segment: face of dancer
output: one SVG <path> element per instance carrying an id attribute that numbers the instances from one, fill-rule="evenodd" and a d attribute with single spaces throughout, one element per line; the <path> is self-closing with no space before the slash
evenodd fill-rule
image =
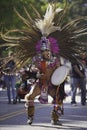
<path id="1" fill-rule="evenodd" d="M 51 58 L 51 52 L 48 50 L 44 50 L 43 52 L 42 50 L 42 55 L 43 59 L 48 60 Z"/>

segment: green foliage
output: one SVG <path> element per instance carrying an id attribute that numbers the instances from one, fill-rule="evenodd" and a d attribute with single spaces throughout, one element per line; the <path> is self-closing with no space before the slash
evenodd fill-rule
<path id="1" fill-rule="evenodd" d="M 24 12 L 23 6 L 24 7 L 26 7 L 29 12 L 30 15 L 34 15 L 33 13 L 33 9 L 32 11 L 30 6 L 31 4 L 35 6 L 36 10 L 37 8 L 38 10 L 42 15 L 45 10 L 47 6 L 48 1 L 49 2 L 51 2 L 54 0 L 0 0 L 0 31 L 2 27 L 7 28 L 5 29 L 13 28 L 17 27 L 16 28 L 23 26 L 17 15 L 15 14 L 14 9 L 15 7 L 21 14 L 25 15 Z M 78 16 L 82 16 L 83 14 L 83 16 L 87 14 L 87 6 L 85 6 L 86 4 L 86 0 L 68 0 L 69 2 L 69 7 L 68 5 L 69 11 L 67 13 L 67 20 L 71 20 L 71 18 L 74 18 Z M 56 0 L 54 1 L 58 2 L 58 6 L 63 7 L 65 3 L 65 0 Z"/>
<path id="2" fill-rule="evenodd" d="M 32 4 L 40 13 L 41 14 L 43 15 L 43 12 L 45 12 L 48 2 L 48 1 L 51 2 L 53 1 L 51 0 L 0 0 L 0 30 L 1 32 L 2 28 L 7 29 L 18 28 L 23 26 L 23 25 L 18 17 L 14 11 L 14 8 L 16 8 L 21 15 L 25 16 L 24 9 L 25 6 L 31 16 L 34 15 L 33 12 L 33 11 L 30 6 Z M 63 7 L 64 5 L 64 1 L 66 0 L 62 0 L 62 2 L 61 2 L 58 0 L 59 1 L 58 6 Z"/>
<path id="3" fill-rule="evenodd" d="M 70 2 L 70 9 L 69 16 L 72 16 L 70 17 L 75 18 L 79 16 L 86 16 L 87 14 L 87 1 L 85 0 L 69 0 Z"/>
<path id="4" fill-rule="evenodd" d="M 2 30 L 2 28 L 7 28 L 5 29 L 13 28 L 17 27 L 15 28 L 22 26 L 22 24 L 19 19 L 17 15 L 15 14 L 14 9 L 15 7 L 21 14 L 25 14 L 24 13 L 23 7 L 25 6 L 28 10 L 31 15 L 33 14 L 33 11 L 31 11 L 30 4 L 34 5 L 36 9 L 37 7 L 41 12 L 41 6 L 42 8 L 44 4 L 45 5 L 46 2 L 45 2 L 41 0 L 36 1 L 38 0 L 0 0 L 0 30 Z"/>
<path id="5" fill-rule="evenodd" d="M 74 0 L 70 0 L 70 5 L 69 14 L 67 15 L 71 16 L 67 18 L 70 20 L 73 20 L 71 19 L 79 17 L 83 16 L 87 16 L 87 1 L 85 0 L 76 0 L 78 1 Z M 83 38 L 83 41 L 87 42 L 87 37 L 86 36 L 82 36 L 84 37 L 81 37 L 81 41 Z M 84 25 L 85 25 L 87 21 L 84 21 Z"/>
<path id="6" fill-rule="evenodd" d="M 19 13 L 25 17 L 26 17 L 25 13 L 24 12 L 24 8 L 25 6 L 31 16 L 33 16 L 34 15 L 33 10 L 32 10 L 30 5 L 32 4 L 42 15 L 42 17 L 44 13 L 42 12 L 45 12 L 48 2 L 53 2 L 53 0 L 0 0 L 0 31 L 7 29 L 8 31 L 8 29 L 19 28 L 23 27 L 23 24 L 17 15 L 14 10 L 15 7 Z M 87 8 L 86 4 L 87 6 L 86 0 L 68 0 L 68 2 L 69 2 L 67 7 L 66 19 L 63 20 L 66 22 L 72 20 L 72 18 L 75 18 L 79 16 L 86 16 L 87 14 Z M 56 0 L 54 1 L 58 2 L 58 7 L 59 7 L 63 8 L 65 4 L 65 1 L 67 0 Z"/>
<path id="7" fill-rule="evenodd" d="M 13 7 L 12 0 L 1 0 L 0 3 L 0 26 L 10 27 L 8 26 L 11 25 L 13 21 Z"/>

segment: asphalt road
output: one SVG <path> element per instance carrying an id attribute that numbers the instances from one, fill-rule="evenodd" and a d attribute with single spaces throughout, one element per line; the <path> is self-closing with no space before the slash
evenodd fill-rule
<path id="1" fill-rule="evenodd" d="M 15 130 L 40 130 L 52 130 L 56 129 L 65 130 L 87 130 L 87 104 L 86 106 L 82 106 L 80 103 L 80 94 L 77 94 L 77 97 L 76 97 L 78 104 L 77 106 L 71 106 L 70 101 L 70 89 L 68 85 L 66 87 L 68 94 L 68 96 L 64 102 L 64 114 L 60 119 L 61 123 L 62 121 L 62 126 L 53 125 L 52 126 L 50 122 L 51 116 L 51 111 L 53 106 L 51 103 L 50 105 L 51 99 L 49 96 L 49 104 L 44 104 L 44 105 L 39 103 L 36 97 L 35 102 L 35 112 L 34 121 L 32 125 L 31 126 L 26 123 L 27 119 L 27 115 L 26 111 L 24 107 L 24 101 L 23 99 L 21 103 L 13 104 L 7 104 L 7 101 L 6 90 L 0 91 L 0 130 L 10 130 L 8 129 Z"/>

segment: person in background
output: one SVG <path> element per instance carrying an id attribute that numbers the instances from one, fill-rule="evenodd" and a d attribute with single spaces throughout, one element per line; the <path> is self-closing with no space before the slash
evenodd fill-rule
<path id="1" fill-rule="evenodd" d="M 86 83 L 85 68 L 86 63 L 85 60 L 85 54 L 82 54 L 81 52 L 80 57 L 79 63 L 73 63 L 72 65 L 71 80 L 71 104 L 75 106 L 76 104 L 77 106 L 76 99 L 76 93 L 78 86 L 80 90 L 81 88 L 81 103 L 82 105 L 86 105 Z"/>
<path id="2" fill-rule="evenodd" d="M 13 69 L 14 69 L 16 64 L 15 63 L 13 57 L 13 52 L 9 52 L 9 54 L 8 55 L 10 60 L 9 60 L 5 66 L 5 71 L 3 72 L 4 76 L 4 79 L 7 89 L 8 103 L 9 104 L 11 104 L 11 95 L 13 99 L 13 104 L 16 104 L 17 103 L 16 96 L 15 86 L 16 84 L 16 75 L 17 74 L 13 73 Z M 12 95 L 11 93 L 12 90 Z"/>

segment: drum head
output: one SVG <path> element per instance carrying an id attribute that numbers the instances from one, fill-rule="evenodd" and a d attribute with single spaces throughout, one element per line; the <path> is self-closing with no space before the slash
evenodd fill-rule
<path id="1" fill-rule="evenodd" d="M 56 86 L 61 84 L 65 79 L 67 75 L 68 71 L 68 70 L 66 66 L 60 66 L 60 67 L 56 69 L 53 73 L 51 77 L 51 83 Z"/>

